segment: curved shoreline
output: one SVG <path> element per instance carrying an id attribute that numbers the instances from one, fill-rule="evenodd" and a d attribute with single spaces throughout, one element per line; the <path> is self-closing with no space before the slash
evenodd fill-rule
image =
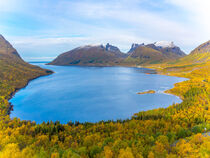
<path id="1" fill-rule="evenodd" d="M 13 107 L 14 107 L 10 101 L 15 95 L 16 93 L 22 89 L 23 89 L 28 86 L 28 84 L 32 81 L 36 79 L 50 75 L 54 73 L 52 70 L 46 70 L 50 73 L 46 74 L 40 75 L 36 77 L 32 78 L 28 80 L 27 80 L 26 84 L 22 87 L 20 88 L 15 88 L 15 91 L 11 92 L 7 100 L 8 100 L 9 104 L 9 108 L 7 114 L 10 115 L 11 113 L 12 110 L 13 112 Z"/>
<path id="2" fill-rule="evenodd" d="M 12 98 L 16 93 L 17 92 L 21 89 L 26 88 L 24 87 L 28 86 L 29 82 L 38 78 L 50 75 L 55 72 L 51 71 L 53 70 L 50 70 L 52 73 L 44 75 L 41 75 L 32 79 L 28 80 L 25 86 L 21 88 L 16 89 L 10 96 L 11 96 L 10 99 L 7 100 L 13 99 Z M 147 68 L 143 67 L 129 67 L 132 68 L 144 68 L 149 70 L 153 70 L 153 72 L 156 72 L 155 74 L 167 76 L 170 76 L 168 75 L 167 75 L 159 73 L 158 72 L 159 71 L 156 71 L 156 69 Z M 167 90 L 163 91 L 163 93 L 173 95 L 171 96 L 175 96 L 178 97 L 182 102 L 183 100 L 183 99 L 179 97 L 179 96 L 172 93 L 165 92 L 168 91 L 173 88 L 174 88 L 175 84 L 177 84 L 175 83 L 172 88 L 171 88 Z M 136 112 L 135 112 L 129 117 L 126 119 L 131 119 L 134 114 L 142 111 L 138 111 Z M 11 103 L 11 107 L 10 112 L 13 111 L 13 106 Z M 149 110 L 157 109 L 158 108 L 153 108 Z M 148 74 L 153 74 L 153 73 L 145 73 Z M 166 107 L 164 108 L 167 108 L 169 106 L 171 106 L 169 105 Z M 95 123 L 99 122 L 101 121 L 97 121 Z M 181 83 L 182 82 L 177 82 L 177 83 Z M 121 66 L 119 67 L 123 67 L 125 66 Z M 120 118 L 116 119 L 117 120 Z M 175 77 L 177 77 L 176 75 Z"/>

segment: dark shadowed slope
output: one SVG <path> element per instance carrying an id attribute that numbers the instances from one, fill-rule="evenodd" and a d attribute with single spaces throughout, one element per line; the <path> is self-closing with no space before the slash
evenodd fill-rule
<path id="1" fill-rule="evenodd" d="M 96 66 L 94 65 L 102 66 L 106 66 L 117 65 L 122 59 L 125 55 L 125 54 L 120 51 L 117 47 L 108 44 L 104 47 L 103 45 L 88 45 L 79 47 L 67 52 L 60 55 L 53 61 L 50 63 L 48 64 L 57 65 L 81 65 Z"/>

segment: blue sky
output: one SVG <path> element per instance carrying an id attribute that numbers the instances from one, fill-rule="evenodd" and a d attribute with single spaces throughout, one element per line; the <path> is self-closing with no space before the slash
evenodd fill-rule
<path id="1" fill-rule="evenodd" d="M 0 33 L 8 39 L 18 51 L 25 60 L 51 60 L 59 54 L 81 45 L 92 44 L 103 44 L 110 43 L 117 46 L 124 52 L 128 51 L 132 43 L 151 43 L 162 40 L 167 41 L 172 41 L 187 53 L 203 42 L 209 40 L 210 34 L 210 12 L 209 8 L 210 4 L 210 0 L 0 0 Z"/>

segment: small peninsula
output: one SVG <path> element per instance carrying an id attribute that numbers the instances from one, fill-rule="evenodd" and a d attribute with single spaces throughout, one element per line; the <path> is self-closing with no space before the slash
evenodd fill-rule
<path id="1" fill-rule="evenodd" d="M 153 90 L 147 90 L 149 91 L 140 92 L 136 93 L 140 95 L 147 94 L 152 94 L 156 92 Z"/>

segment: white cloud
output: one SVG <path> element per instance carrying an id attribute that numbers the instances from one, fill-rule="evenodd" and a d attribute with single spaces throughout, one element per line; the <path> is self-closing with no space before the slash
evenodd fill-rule
<path id="1" fill-rule="evenodd" d="M 195 39 L 198 38 L 198 41 L 201 40 L 199 31 L 203 29 L 201 28 L 195 27 L 195 23 L 189 23 L 177 20 L 173 17 L 168 17 L 169 11 L 164 12 L 164 14 L 156 11 L 150 10 L 145 10 L 141 5 L 143 2 L 146 3 L 149 1 L 141 1 L 142 3 L 135 1 L 124 1 L 124 3 L 116 3 L 119 1 L 114 1 L 110 6 L 108 2 L 99 3 L 91 2 L 93 3 L 88 2 L 84 3 L 85 2 L 78 2 L 73 5 L 73 11 L 75 12 L 83 18 L 84 18 L 96 21 L 102 25 L 97 27 L 103 27 L 107 29 L 112 29 L 116 30 L 118 27 L 120 31 L 121 29 L 121 33 L 125 33 L 128 38 L 130 33 L 130 39 L 133 38 L 133 34 L 138 37 L 142 39 L 150 39 L 150 41 L 164 40 L 168 40 L 173 41 L 182 47 L 183 47 L 188 51 L 196 46 L 197 42 L 195 42 Z M 120 26 L 116 26 L 115 23 L 119 24 L 126 25 L 129 29 L 120 28 Z M 111 39 L 117 34 L 114 34 L 109 38 Z M 67 9 L 69 12 L 72 12 L 72 9 Z M 177 7 L 177 5 L 170 2 L 171 3 Z M 183 12 L 187 11 L 183 8 Z M 96 30 L 93 34 L 97 34 Z M 107 36 L 105 34 L 101 36 Z M 201 32 L 205 35 L 206 33 Z M 121 39 L 120 37 L 117 39 Z"/>
<path id="2" fill-rule="evenodd" d="M 38 1 L 14 0 L 7 0 L 9 1 L 0 2 L 0 12 L 3 5 L 8 9 L 13 1 L 13 11 L 30 16 L 33 19 L 39 19 L 44 27 L 40 29 L 31 31 L 36 31 L 36 35 L 31 35 L 30 37 L 20 36 L 17 37 L 13 36 L 7 37 L 23 56 L 29 56 L 30 52 L 32 55 L 39 54 L 45 54 L 49 56 L 54 56 L 60 53 L 81 45 L 96 43 L 106 43 L 108 42 L 118 46 L 122 51 L 127 51 L 132 43 L 143 43 L 141 42 L 149 43 L 161 40 L 173 41 L 179 46 L 188 52 L 201 43 L 206 41 L 210 36 L 210 12 L 209 8 L 210 4 L 210 0 L 163 0 L 156 2 L 157 1 L 141 0 L 128 0 L 96 1 L 92 0 L 78 1 L 72 1 L 60 0 L 53 3 L 49 0 L 37 2 Z M 72 35 L 74 34 L 82 34 L 78 37 L 68 37 L 68 35 Z M 5 26 L 1 26 L 3 31 Z M 4 9 L 10 12 L 12 10 Z M 168 7 L 170 9 L 164 9 Z"/>
<path id="3" fill-rule="evenodd" d="M 195 38 L 198 38 L 193 40 L 202 41 L 204 42 L 210 38 L 210 16 L 210 0 L 166 0 L 167 2 L 172 4 L 180 8 L 185 11 L 187 15 L 191 22 L 191 27 L 193 27 L 192 33 L 196 34 Z"/>

